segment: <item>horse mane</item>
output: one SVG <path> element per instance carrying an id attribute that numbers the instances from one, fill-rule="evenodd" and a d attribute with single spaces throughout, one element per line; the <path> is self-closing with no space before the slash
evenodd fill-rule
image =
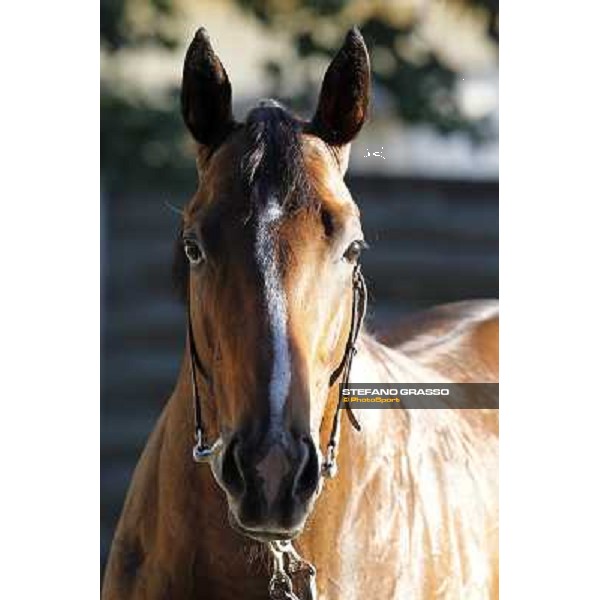
<path id="1" fill-rule="evenodd" d="M 311 187 L 304 161 L 301 134 L 307 125 L 275 100 L 262 100 L 255 108 L 250 110 L 242 127 L 244 149 L 240 165 L 240 175 L 244 192 L 247 197 L 251 214 L 258 215 L 268 202 L 275 199 L 284 211 L 288 213 L 308 207 L 316 206 L 316 195 L 311 192 Z M 179 233 L 176 241 L 175 254 L 173 264 L 173 279 L 179 296 L 185 300 L 187 293 L 189 270 L 188 263 Z"/>

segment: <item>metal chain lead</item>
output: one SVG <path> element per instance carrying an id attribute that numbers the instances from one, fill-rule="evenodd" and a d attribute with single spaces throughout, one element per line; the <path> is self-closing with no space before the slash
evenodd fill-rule
<path id="1" fill-rule="evenodd" d="M 267 544 L 272 556 L 273 562 L 273 572 L 268 587 L 270 600 L 301 600 L 293 593 L 293 587 L 292 580 L 286 572 L 284 564 L 284 551 L 280 549 L 277 542 L 272 542 Z"/>
<path id="2" fill-rule="evenodd" d="M 275 541 L 267 544 L 273 559 L 273 573 L 269 585 L 269 600 L 316 600 L 317 596 L 316 583 L 316 570 L 314 566 L 300 556 L 290 541 Z M 292 579 L 290 575 L 296 577 L 305 576 L 300 597 L 294 593 Z M 287 558 L 287 571 L 286 573 L 285 558 Z"/>

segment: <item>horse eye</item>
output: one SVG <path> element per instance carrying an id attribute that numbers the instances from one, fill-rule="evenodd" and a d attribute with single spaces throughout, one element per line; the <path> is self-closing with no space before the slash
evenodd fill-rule
<path id="1" fill-rule="evenodd" d="M 366 248 L 367 246 L 364 240 L 354 240 L 349 246 L 346 250 L 344 254 L 344 259 L 348 262 L 355 263 L 359 260 L 362 250 Z"/>
<path id="2" fill-rule="evenodd" d="M 189 239 L 185 239 L 183 243 L 185 253 L 191 265 L 195 266 L 201 263 L 204 259 L 204 254 L 197 241 Z"/>

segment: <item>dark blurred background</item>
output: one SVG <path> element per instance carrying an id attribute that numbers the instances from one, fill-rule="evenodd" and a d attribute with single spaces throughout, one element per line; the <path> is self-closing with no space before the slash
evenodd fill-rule
<path id="1" fill-rule="evenodd" d="M 103 567 L 132 471 L 146 439 L 176 379 L 185 334 L 183 310 L 173 290 L 170 267 L 179 218 L 170 206 L 181 207 L 193 192 L 196 182 L 191 143 L 178 113 L 178 88 L 185 49 L 197 26 L 205 25 L 232 81 L 235 112 L 239 119 L 261 97 L 276 97 L 309 118 L 325 68 L 351 25 L 358 23 L 371 53 L 374 85 L 372 117 L 353 149 L 347 183 L 363 214 L 363 227 L 372 249 L 363 256 L 371 298 L 369 323 L 377 331 L 411 311 L 448 301 L 498 296 L 498 1 L 484 0 L 269 0 L 101 0 L 102 321 L 101 408 L 101 563 Z"/>

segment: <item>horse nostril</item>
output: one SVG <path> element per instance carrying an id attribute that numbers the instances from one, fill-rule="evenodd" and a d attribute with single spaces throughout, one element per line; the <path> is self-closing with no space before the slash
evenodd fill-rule
<path id="1" fill-rule="evenodd" d="M 234 496 L 238 496 L 243 493 L 245 485 L 244 479 L 240 464 L 239 449 L 239 440 L 235 437 L 228 445 L 224 452 L 222 463 L 222 477 L 223 483 L 229 492 Z"/>
<path id="2" fill-rule="evenodd" d="M 318 458 L 315 446 L 311 438 L 305 437 L 301 439 L 302 445 L 302 456 L 297 476 L 294 482 L 293 493 L 297 498 L 303 501 L 307 499 L 316 491 L 319 481 L 319 467 Z"/>

